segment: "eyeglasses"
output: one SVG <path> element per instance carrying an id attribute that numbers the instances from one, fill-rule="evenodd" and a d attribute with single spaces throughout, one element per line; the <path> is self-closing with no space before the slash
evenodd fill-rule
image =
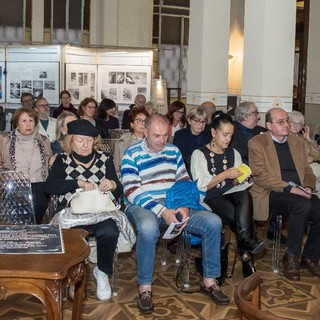
<path id="1" fill-rule="evenodd" d="M 289 124 L 289 119 L 281 119 L 277 121 L 272 122 L 277 124 L 279 124 L 277 125 L 284 126 L 285 124 Z"/>
<path id="2" fill-rule="evenodd" d="M 290 119 L 289 124 L 294 127 L 300 127 L 304 125 L 300 122 L 295 122 L 291 120 Z"/>
<path id="3" fill-rule="evenodd" d="M 197 125 L 202 124 L 200 125 L 204 125 L 208 122 L 205 120 L 198 120 L 191 118 L 191 120 L 193 120 Z"/>
<path id="4" fill-rule="evenodd" d="M 135 118 L 137 119 L 133 120 L 139 124 L 144 124 L 145 122 L 145 120 L 140 118 Z"/>
<path id="5" fill-rule="evenodd" d="M 252 114 L 256 116 L 258 116 L 260 112 L 258 111 L 254 111 L 250 112 L 250 115 L 252 115 Z"/>
<path id="6" fill-rule="evenodd" d="M 184 115 L 185 113 L 185 112 L 177 110 L 177 111 L 174 112 L 181 114 L 179 115 Z"/>
<path id="7" fill-rule="evenodd" d="M 45 105 L 39 105 L 36 107 L 43 108 L 44 109 L 49 107 L 49 105 L 47 104 L 43 104 Z"/>
<path id="8" fill-rule="evenodd" d="M 94 109 L 94 110 L 98 108 L 95 106 L 84 106 L 89 109 Z"/>

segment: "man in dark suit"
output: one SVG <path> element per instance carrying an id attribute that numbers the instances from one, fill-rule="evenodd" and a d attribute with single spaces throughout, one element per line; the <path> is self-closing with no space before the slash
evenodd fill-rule
<path id="1" fill-rule="evenodd" d="M 255 220 L 268 220 L 270 210 L 276 213 L 288 218 L 288 226 L 287 249 L 283 258 L 283 270 L 285 277 L 291 280 L 300 280 L 300 266 L 307 267 L 313 275 L 320 276 L 320 267 L 319 263 L 320 253 L 320 199 L 311 193 L 315 187 L 315 177 L 308 163 L 306 151 L 302 142 L 294 136 L 289 134 L 289 122 L 287 113 L 282 108 L 272 108 L 266 114 L 266 126 L 269 132 L 253 137 L 249 142 L 249 162 L 254 183 L 250 191 L 253 198 Z M 308 222 L 311 222 L 306 243 L 302 251 L 303 239 Z"/>

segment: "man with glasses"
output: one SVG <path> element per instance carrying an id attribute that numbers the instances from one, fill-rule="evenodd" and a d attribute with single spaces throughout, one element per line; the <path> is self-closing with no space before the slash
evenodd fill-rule
<path id="1" fill-rule="evenodd" d="M 234 132 L 232 140 L 230 146 L 235 149 L 241 154 L 242 160 L 244 163 L 248 164 L 248 141 L 254 136 L 266 131 L 266 129 L 258 125 L 258 123 L 261 117 L 257 108 L 254 102 L 250 102 L 246 101 L 239 104 L 236 108 L 234 114 Z"/>
<path id="2" fill-rule="evenodd" d="M 44 98 L 40 98 L 34 102 L 34 111 L 36 111 L 38 115 L 39 119 L 38 129 L 40 134 L 44 135 L 49 138 L 50 142 L 56 139 L 56 122 L 57 120 L 49 116 L 50 109 L 49 106 L 48 101 Z"/>
<path id="3" fill-rule="evenodd" d="M 23 92 L 25 93 L 22 93 L 20 101 L 21 101 L 21 103 L 22 107 L 26 108 L 30 108 L 30 110 L 33 106 L 34 102 L 34 97 L 31 93 L 27 92 Z"/>
<path id="4" fill-rule="evenodd" d="M 289 135 L 289 121 L 287 113 L 282 108 L 272 108 L 266 114 L 266 125 L 268 132 L 254 137 L 249 142 L 249 162 L 254 183 L 250 191 L 253 198 L 255 220 L 264 221 L 268 219 L 270 211 L 288 218 L 288 225 L 287 248 L 282 260 L 283 266 L 283 272 L 286 278 L 296 281 L 300 280 L 300 267 L 306 267 L 314 276 L 320 276 L 320 267 L 319 263 L 320 253 L 320 199 L 312 193 L 315 186 L 315 177 L 308 163 L 306 150 L 302 141 L 293 135 Z M 311 222 L 308 232 L 306 243 L 302 251 L 303 238 L 309 222 Z"/>

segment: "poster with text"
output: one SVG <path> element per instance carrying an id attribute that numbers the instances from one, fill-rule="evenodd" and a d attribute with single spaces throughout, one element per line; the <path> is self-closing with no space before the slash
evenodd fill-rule
<path id="1" fill-rule="evenodd" d="M 147 100 L 150 100 L 151 74 L 151 66 L 122 66 L 100 65 L 98 68 L 98 99 L 108 98 L 114 100 L 118 104 L 133 104 L 136 94 L 141 94 L 145 95 Z"/>
<path id="2" fill-rule="evenodd" d="M 42 97 L 46 98 L 50 104 L 59 104 L 59 62 L 7 62 L 7 102 L 12 103 L 20 103 L 20 97 L 25 92 L 29 92 L 33 94 L 35 99 L 38 99 Z"/>
<path id="3" fill-rule="evenodd" d="M 66 64 L 66 89 L 70 92 L 72 99 L 72 104 L 79 104 L 83 99 L 88 97 L 96 99 L 99 103 L 100 100 L 96 98 L 97 71 L 97 65 L 73 64 Z"/>

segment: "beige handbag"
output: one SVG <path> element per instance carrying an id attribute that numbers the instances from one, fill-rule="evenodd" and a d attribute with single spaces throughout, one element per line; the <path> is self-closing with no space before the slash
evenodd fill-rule
<path id="1" fill-rule="evenodd" d="M 74 194 L 69 202 L 72 212 L 76 214 L 97 213 L 115 211 L 118 207 L 114 203 L 115 198 L 113 196 L 111 192 L 105 193 L 98 190 L 84 191 L 81 189 L 83 191 L 78 191 Z"/>

